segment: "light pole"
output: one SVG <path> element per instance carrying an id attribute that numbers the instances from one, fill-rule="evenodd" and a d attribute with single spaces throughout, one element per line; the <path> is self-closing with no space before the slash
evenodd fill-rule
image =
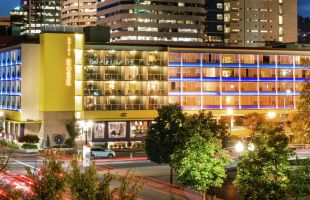
<path id="1" fill-rule="evenodd" d="M 270 127 L 272 124 L 272 118 L 273 120 L 276 116 L 276 113 L 273 111 L 271 111 L 267 113 L 267 118 L 269 121 L 270 123 Z"/>
<path id="2" fill-rule="evenodd" d="M 88 134 L 91 133 L 91 129 L 93 125 L 93 122 L 91 121 L 86 121 L 88 122 L 83 121 L 79 121 L 78 123 L 82 130 L 82 133 L 85 134 L 85 145 L 89 144 L 88 143 Z"/>
<path id="3" fill-rule="evenodd" d="M 286 90 L 286 93 L 284 97 L 284 116 L 283 119 L 285 123 L 286 120 L 286 99 L 287 95 L 290 95 L 291 94 L 291 90 L 287 89 L 289 90 Z"/>
<path id="4" fill-rule="evenodd" d="M 227 112 L 228 115 L 230 115 L 230 136 L 231 134 L 231 130 L 233 126 L 233 118 L 234 110 L 232 109 L 228 109 Z"/>

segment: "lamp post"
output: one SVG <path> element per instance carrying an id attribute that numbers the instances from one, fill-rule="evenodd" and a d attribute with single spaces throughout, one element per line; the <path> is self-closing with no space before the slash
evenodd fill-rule
<path id="1" fill-rule="evenodd" d="M 286 93 L 284 97 L 284 116 L 283 119 L 285 123 L 286 120 L 286 99 L 287 95 L 290 95 L 291 94 L 291 90 L 287 89 L 289 90 L 286 90 Z"/>
<path id="2" fill-rule="evenodd" d="M 276 117 L 276 113 L 273 111 L 271 111 L 267 113 L 267 119 L 268 119 L 270 123 L 270 126 L 273 124 L 271 123 L 273 118 L 274 119 Z"/>
<path id="3" fill-rule="evenodd" d="M 93 125 L 93 122 L 91 121 L 86 121 L 88 122 L 82 121 L 80 121 L 78 122 L 80 127 L 81 127 L 83 134 L 85 134 L 85 145 L 89 144 L 88 143 L 88 134 L 91 133 L 91 129 Z"/>
<path id="4" fill-rule="evenodd" d="M 233 126 L 233 118 L 234 110 L 232 109 L 228 109 L 227 112 L 228 115 L 230 115 L 230 127 L 229 125 L 230 129 L 230 136 L 231 134 L 231 130 Z"/>

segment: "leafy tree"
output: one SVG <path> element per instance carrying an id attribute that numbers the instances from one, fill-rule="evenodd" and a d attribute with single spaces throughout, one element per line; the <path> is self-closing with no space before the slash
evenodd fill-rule
<path id="1" fill-rule="evenodd" d="M 85 172 L 82 172 L 79 167 L 76 159 L 71 160 L 71 165 L 72 169 L 69 175 L 68 180 L 70 190 L 72 195 L 75 200 L 86 200 L 84 199 L 91 200 L 96 200 L 96 197 L 98 189 L 97 180 L 97 172 L 94 164 L 91 164 L 90 167 L 85 170 Z"/>
<path id="2" fill-rule="evenodd" d="M 298 109 L 297 113 L 294 114 L 290 116 L 290 119 L 286 122 L 285 126 L 285 130 L 286 134 L 290 136 L 291 142 L 296 144 L 309 144 L 310 142 L 310 89 L 310 82 L 305 82 L 303 86 L 299 100 Z"/>
<path id="3" fill-rule="evenodd" d="M 115 190 L 114 189 L 113 196 L 120 200 L 134 200 L 138 199 L 138 196 L 142 189 L 142 187 L 144 183 L 141 177 L 140 179 L 135 178 L 133 173 L 130 172 L 132 171 L 127 171 L 126 175 L 122 177 L 120 177 L 120 187 Z"/>
<path id="4" fill-rule="evenodd" d="M 245 199 L 253 200 L 270 199 L 286 199 L 289 192 L 289 175 L 291 170 L 288 159 L 292 152 L 288 147 L 288 137 L 283 132 L 281 128 L 276 128 L 274 129 L 265 129 L 261 130 L 260 134 L 257 134 L 251 138 L 251 142 L 254 144 L 255 148 L 253 151 L 248 151 L 242 154 L 239 158 L 240 160 L 237 167 L 237 175 L 234 184 L 239 189 L 240 193 L 244 195 Z"/>
<path id="5" fill-rule="evenodd" d="M 186 119 L 187 120 L 186 127 L 187 133 L 188 131 L 187 137 L 191 138 L 193 134 L 200 133 L 203 138 L 207 139 L 214 138 L 214 137 L 219 139 L 223 141 L 223 146 L 227 146 L 228 139 L 230 134 L 228 130 L 229 127 L 226 125 L 225 121 L 221 120 L 220 120 L 218 124 L 217 122 L 214 118 L 212 112 L 205 113 L 207 112 L 201 110 L 198 114 L 188 115 Z"/>
<path id="6" fill-rule="evenodd" d="M 155 123 L 151 125 L 146 136 L 145 143 L 145 150 L 148 157 L 151 161 L 161 164 L 162 163 L 166 163 L 170 164 L 170 158 L 172 154 L 175 150 L 184 145 L 186 140 L 185 133 L 184 129 L 186 120 L 185 116 L 182 112 L 182 108 L 178 105 L 171 105 L 167 106 L 163 106 L 158 109 L 158 117 L 155 118 Z M 172 183 L 173 174 L 173 170 L 171 167 L 170 176 L 170 182 Z"/>
<path id="7" fill-rule="evenodd" d="M 262 126 L 265 122 L 265 116 L 261 114 L 254 112 L 252 113 L 246 114 L 244 117 L 243 122 L 243 126 L 249 129 L 250 130 L 254 131 L 259 129 L 263 127 Z"/>
<path id="8" fill-rule="evenodd" d="M 65 189 L 65 174 L 64 170 L 62 166 L 63 162 L 57 159 L 56 156 L 52 153 L 48 152 L 45 154 L 46 158 L 41 166 L 38 171 L 32 172 L 32 170 L 28 167 L 26 167 L 27 173 L 28 173 L 28 177 L 32 179 L 34 183 L 32 186 L 32 189 L 34 193 L 33 200 L 57 200 L 62 199 L 63 194 Z"/>
<path id="9" fill-rule="evenodd" d="M 6 185 L 4 184 L 0 184 L 0 188 L 2 191 L 0 195 L 1 200 L 22 200 L 22 196 L 23 196 L 21 192 L 22 191 L 20 191 L 16 189 L 12 189 L 11 186 Z"/>
<path id="10" fill-rule="evenodd" d="M 310 159 L 306 159 L 308 160 L 304 160 L 304 162 L 297 162 L 297 164 L 299 165 L 295 170 L 294 169 L 290 175 L 290 187 L 291 197 L 294 199 L 299 200 L 310 195 Z"/>
<path id="11" fill-rule="evenodd" d="M 79 136 L 80 132 L 80 127 L 77 125 L 76 120 L 73 120 L 69 121 L 66 125 L 67 130 L 69 135 L 69 137 L 65 142 L 65 144 L 69 147 L 73 147 L 77 144 L 75 144 L 75 139 Z"/>
<path id="12" fill-rule="evenodd" d="M 206 193 L 210 188 L 221 187 L 226 177 L 225 167 L 231 162 L 229 155 L 221 148 L 221 144 L 220 140 L 214 138 L 210 138 L 207 140 L 200 134 L 196 134 L 191 137 L 189 142 L 185 146 L 185 148 L 177 150 L 172 156 L 173 166 L 177 173 L 178 174 L 177 179 L 183 184 L 191 188 L 198 190 L 202 194 L 202 198 L 206 200 Z M 210 133 L 204 133 L 207 134 L 212 134 Z"/>

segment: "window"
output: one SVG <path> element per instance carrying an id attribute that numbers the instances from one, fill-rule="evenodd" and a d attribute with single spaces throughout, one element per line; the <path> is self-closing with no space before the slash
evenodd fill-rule
<path id="1" fill-rule="evenodd" d="M 97 139 L 104 138 L 105 126 L 104 122 L 99 122 L 95 124 L 94 131 L 94 138 L 99 138 Z"/>
<path id="2" fill-rule="evenodd" d="M 140 137 L 144 137 L 146 135 L 148 127 L 148 125 L 147 121 L 132 121 L 134 122 L 130 122 L 130 137 L 133 138 Z"/>
<path id="3" fill-rule="evenodd" d="M 109 138 L 125 138 L 126 134 L 126 122 L 109 122 Z"/>

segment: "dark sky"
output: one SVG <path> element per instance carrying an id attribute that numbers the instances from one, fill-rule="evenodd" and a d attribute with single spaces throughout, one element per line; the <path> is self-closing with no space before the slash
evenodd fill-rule
<path id="1" fill-rule="evenodd" d="M 8 15 L 10 10 L 15 7 L 19 5 L 20 0 L 0 0 L 0 16 L 4 15 Z M 298 0 L 299 2 L 299 14 L 303 15 L 304 16 L 309 16 L 310 18 L 310 0 Z"/>

